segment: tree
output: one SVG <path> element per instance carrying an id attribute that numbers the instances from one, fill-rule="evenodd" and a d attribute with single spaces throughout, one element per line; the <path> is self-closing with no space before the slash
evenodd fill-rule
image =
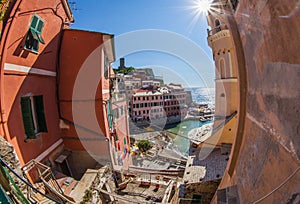
<path id="1" fill-rule="evenodd" d="M 141 152 L 145 152 L 151 149 L 152 147 L 151 148 L 151 143 L 147 140 L 142 140 L 140 141 L 139 141 L 137 145 L 139 149 Z"/>

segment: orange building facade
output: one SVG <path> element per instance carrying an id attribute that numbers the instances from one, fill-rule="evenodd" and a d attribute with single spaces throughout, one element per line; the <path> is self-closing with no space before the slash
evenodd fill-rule
<path id="1" fill-rule="evenodd" d="M 0 134 L 13 144 L 22 165 L 33 159 L 40 161 L 44 160 L 53 150 L 59 148 L 62 144 L 62 140 L 60 135 L 58 111 L 56 96 L 56 83 L 58 56 L 57 54 L 60 47 L 61 31 L 69 26 L 73 19 L 70 9 L 66 1 L 62 0 L 28 1 L 20 1 L 12 1 L 4 19 L 1 40 L 1 73 L 0 77 L 1 87 L 1 130 Z"/>
<path id="2" fill-rule="evenodd" d="M 93 168 L 109 164 L 115 165 L 112 152 L 115 143 L 110 141 L 115 129 L 109 125 L 113 119 L 109 117 L 111 113 L 111 85 L 109 77 L 112 71 L 110 63 L 115 60 L 113 39 L 113 35 L 102 33 L 69 29 L 69 25 L 74 21 L 68 2 L 64 0 L 27 1 L 17 0 L 10 3 L 2 23 L 1 48 L 1 73 L 0 77 L 1 117 L 1 128 L 0 133 L 8 142 L 12 143 L 22 166 L 32 160 L 41 162 L 58 170 L 66 175 L 79 179 L 88 168 Z M 122 136 L 127 138 L 126 143 L 130 143 L 127 132 Z M 33 181 L 37 179 L 36 175 L 30 175 Z M 125 151 L 129 152 L 128 146 Z"/>

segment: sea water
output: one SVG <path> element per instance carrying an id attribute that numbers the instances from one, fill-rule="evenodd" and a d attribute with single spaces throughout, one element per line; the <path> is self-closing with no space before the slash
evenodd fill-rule
<path id="1" fill-rule="evenodd" d="M 168 133 L 172 134 L 174 138 L 173 143 L 173 145 L 174 151 L 178 151 L 180 153 L 184 155 L 188 155 L 189 150 L 190 146 L 190 141 L 188 138 L 188 133 L 192 130 L 196 128 L 198 128 L 204 125 L 205 124 L 211 123 L 211 121 L 202 122 L 198 120 L 185 120 L 187 121 L 182 121 L 181 123 L 170 125 L 165 128 L 168 132 Z"/>
<path id="2" fill-rule="evenodd" d="M 205 124 L 211 123 L 211 121 L 202 122 L 198 120 L 187 120 L 179 123 L 178 124 L 168 125 L 165 128 L 168 132 L 173 133 L 174 138 L 174 142 L 173 145 L 174 151 L 177 151 L 181 153 L 181 154 L 188 155 L 189 150 L 190 146 L 190 141 L 188 138 L 188 133 L 193 129 L 198 128 L 204 125 Z M 193 87 L 195 88 L 185 88 L 185 90 L 187 90 L 191 91 L 192 96 L 193 100 L 197 103 L 207 103 L 210 107 L 214 107 L 214 101 L 215 97 L 214 95 L 215 89 L 213 88 Z"/>

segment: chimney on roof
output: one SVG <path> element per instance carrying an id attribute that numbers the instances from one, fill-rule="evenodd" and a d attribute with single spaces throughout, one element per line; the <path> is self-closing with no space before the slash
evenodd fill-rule
<path id="1" fill-rule="evenodd" d="M 125 58 L 120 58 L 120 64 L 119 69 L 124 69 L 125 67 Z"/>

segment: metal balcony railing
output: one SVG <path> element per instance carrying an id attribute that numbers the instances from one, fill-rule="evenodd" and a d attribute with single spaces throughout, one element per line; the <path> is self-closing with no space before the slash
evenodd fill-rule
<path id="1" fill-rule="evenodd" d="M 223 30 L 228 30 L 228 26 L 226 24 L 222 24 L 218 26 L 211 30 L 207 29 L 208 37 L 209 37 Z"/>

